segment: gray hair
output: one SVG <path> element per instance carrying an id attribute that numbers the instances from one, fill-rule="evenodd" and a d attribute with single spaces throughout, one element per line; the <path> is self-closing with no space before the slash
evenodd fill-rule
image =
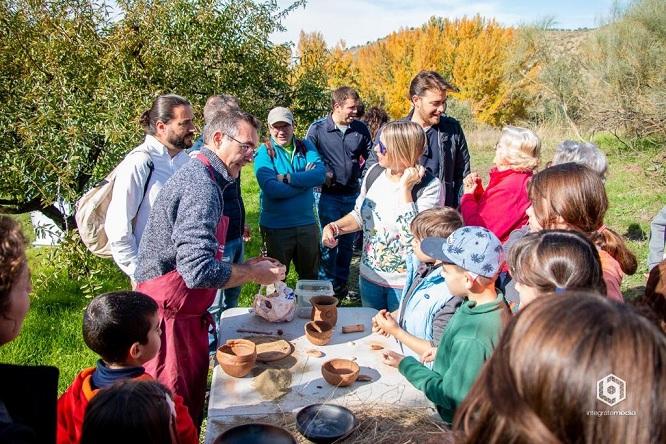
<path id="1" fill-rule="evenodd" d="M 234 96 L 223 94 L 222 94 L 209 97 L 204 107 L 203 113 L 204 119 L 206 125 L 210 124 L 218 113 L 227 113 L 231 111 L 236 111 L 240 109 L 238 99 Z"/>
<path id="2" fill-rule="evenodd" d="M 552 163 L 554 165 L 572 162 L 584 165 L 590 168 L 598 174 L 604 180 L 607 172 L 608 164 L 605 154 L 594 143 L 581 142 L 570 140 L 566 140 L 558 145 Z"/>
<path id="3" fill-rule="evenodd" d="M 234 110 L 226 113 L 218 113 L 210 123 L 205 126 L 204 133 L 204 144 L 209 145 L 212 141 L 212 137 L 216 132 L 220 132 L 231 137 L 235 137 L 238 133 L 238 126 L 239 122 L 243 121 L 249 124 L 259 131 L 261 124 L 257 118 L 250 114 L 240 110 Z"/>

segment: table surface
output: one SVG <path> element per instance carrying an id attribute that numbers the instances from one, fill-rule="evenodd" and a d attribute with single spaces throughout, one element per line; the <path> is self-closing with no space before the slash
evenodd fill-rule
<path id="1" fill-rule="evenodd" d="M 291 356 L 275 363 L 266 363 L 261 367 L 288 368 L 292 375 L 290 391 L 276 400 L 264 399 L 254 388 L 254 371 L 243 378 L 229 377 L 218 365 L 214 368 L 209 401 L 206 443 L 209 443 L 239 417 L 269 418 L 277 414 L 294 414 L 308 404 L 329 402 L 345 406 L 353 410 L 357 408 L 390 407 L 426 408 L 432 406 L 423 393 L 413 387 L 396 369 L 382 363 L 382 351 L 370 349 L 370 343 L 380 343 L 388 350 L 400 351 L 398 343 L 392 338 L 387 338 L 371 332 L 371 319 L 378 312 L 370 308 L 355 307 L 351 308 L 338 308 L 338 320 L 332 340 L 326 346 L 315 346 L 308 341 L 304 334 L 304 325 L 309 320 L 296 317 L 291 322 L 274 324 L 257 317 L 247 308 L 236 308 L 223 311 L 220 332 L 220 343 L 233 339 L 258 335 L 250 333 L 238 333 L 236 329 L 244 329 L 276 332 L 281 328 L 283 335 L 274 337 L 289 340 L 296 348 Z M 321 363 L 334 358 L 355 359 L 361 368 L 361 374 L 371 376 L 372 382 L 357 382 L 347 387 L 336 387 L 328 384 L 321 375 Z M 364 324 L 365 332 L 345 334 L 341 332 L 342 325 Z M 326 354 L 319 358 L 309 356 L 306 351 L 316 349 Z"/>

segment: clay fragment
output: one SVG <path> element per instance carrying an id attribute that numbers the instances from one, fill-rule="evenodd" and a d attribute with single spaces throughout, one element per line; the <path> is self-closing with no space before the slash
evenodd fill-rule
<path id="1" fill-rule="evenodd" d="M 373 350 L 381 350 L 385 347 L 382 344 L 375 342 L 371 343 L 370 344 L 370 348 Z"/>
<path id="2" fill-rule="evenodd" d="M 342 327 L 342 333 L 348 333 L 363 332 L 364 330 L 364 325 L 362 324 L 349 324 L 351 325 L 346 325 Z"/>
<path id="3" fill-rule="evenodd" d="M 324 355 L 324 353 L 318 350 L 314 349 L 311 349 L 306 352 L 309 356 L 311 356 L 316 358 L 323 357 Z"/>

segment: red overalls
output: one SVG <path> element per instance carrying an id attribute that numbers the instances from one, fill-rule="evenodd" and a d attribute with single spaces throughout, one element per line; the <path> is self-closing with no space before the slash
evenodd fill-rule
<path id="1" fill-rule="evenodd" d="M 166 274 L 138 284 L 137 290 L 150 296 L 157 302 L 161 319 L 161 347 L 157 356 L 144 365 L 146 371 L 175 393 L 183 397 L 195 424 L 201 425 L 209 364 L 208 345 L 208 329 L 216 325 L 207 310 L 214 300 L 217 288 L 188 288 L 176 269 Z M 228 217 L 222 215 L 217 225 L 216 236 L 218 248 L 214 258 L 219 262 L 222 258 L 228 223 Z M 217 186 L 210 161 L 200 153 L 197 158 L 206 166 L 213 181 Z"/>

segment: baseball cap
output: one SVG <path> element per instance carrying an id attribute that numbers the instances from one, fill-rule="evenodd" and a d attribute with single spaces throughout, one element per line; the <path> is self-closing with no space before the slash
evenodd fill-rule
<path id="1" fill-rule="evenodd" d="M 486 228 L 474 226 L 467 226 L 455 230 L 448 238 L 431 237 L 425 238 L 421 243 L 420 248 L 426 255 L 450 264 L 454 264 L 469 272 L 486 277 L 494 277 L 499 271 L 504 261 L 504 255 L 501 243 L 497 237 Z"/>
<path id="2" fill-rule="evenodd" d="M 291 111 L 287 108 L 283 107 L 275 107 L 269 112 L 267 120 L 269 125 L 271 126 L 278 122 L 283 122 L 287 123 L 293 127 L 293 115 Z"/>

